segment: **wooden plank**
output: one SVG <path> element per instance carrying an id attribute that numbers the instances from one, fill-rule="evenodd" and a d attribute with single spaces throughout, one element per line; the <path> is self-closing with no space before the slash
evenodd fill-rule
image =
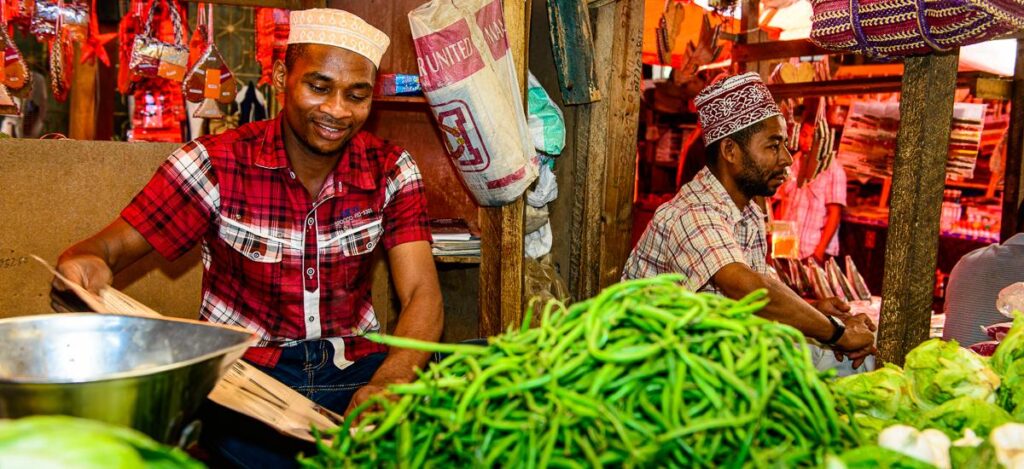
<path id="1" fill-rule="evenodd" d="M 591 29 L 589 12 L 584 0 L 548 0 L 547 4 L 553 53 L 564 105 L 573 105 L 590 103 L 601 99 L 594 59 L 594 47 Z"/>
<path id="2" fill-rule="evenodd" d="M 903 88 L 902 75 L 870 77 L 802 83 L 774 84 L 768 85 L 773 97 L 778 100 L 791 98 L 804 97 L 869 94 L 898 92 Z M 971 88 L 979 78 L 966 74 L 957 75 L 956 86 L 960 88 Z"/>
<path id="3" fill-rule="evenodd" d="M 523 303 L 523 256 L 524 242 L 523 223 L 525 207 L 524 196 L 516 201 L 503 207 L 481 207 L 478 212 L 481 231 L 481 255 L 479 307 L 480 316 L 479 333 L 484 337 L 499 334 L 508 324 L 518 324 L 522 323 Z M 524 99 L 525 93 L 529 23 L 531 0 L 522 2 L 510 1 L 503 4 L 505 26 L 510 47 Z"/>
<path id="4" fill-rule="evenodd" d="M 775 41 L 756 43 L 740 43 L 732 45 L 731 54 L 733 61 L 743 63 L 795 57 L 822 55 L 834 53 L 818 46 L 806 39 Z"/>
<path id="5" fill-rule="evenodd" d="M 906 70 L 900 103 L 901 118 L 895 157 L 883 289 L 883 299 L 878 337 L 879 359 L 901 365 L 908 351 L 929 337 L 932 300 L 937 254 L 939 225 L 955 89 L 958 54 L 932 55 L 905 59 Z"/>
<path id="6" fill-rule="evenodd" d="M 632 216 L 637 150 L 637 133 L 640 111 L 640 99 L 642 76 L 641 53 L 643 38 L 644 10 L 645 0 L 621 0 L 614 6 L 616 13 L 613 46 L 610 50 L 612 62 L 606 86 L 608 131 L 603 135 L 608 141 L 606 146 L 602 224 L 598 246 L 600 250 L 598 287 L 603 288 L 619 281 L 626 260 L 631 250 L 632 228 Z"/>
<path id="7" fill-rule="evenodd" d="M 1017 226 L 1022 222 L 1019 218 L 1019 210 L 1024 192 L 1024 142 L 1024 41 L 1017 41 L 1017 57 L 1013 82 L 1013 87 L 1009 133 L 1006 152 L 1006 162 L 1005 166 L 1002 217 L 1000 239 L 1005 241 L 1017 233 Z"/>
<path id="8" fill-rule="evenodd" d="M 94 140 L 96 136 L 98 117 L 98 80 L 97 59 L 84 64 L 80 63 L 81 47 L 76 43 L 74 47 L 73 59 L 74 63 L 71 90 L 70 89 L 69 130 L 68 137 L 77 140 Z"/>

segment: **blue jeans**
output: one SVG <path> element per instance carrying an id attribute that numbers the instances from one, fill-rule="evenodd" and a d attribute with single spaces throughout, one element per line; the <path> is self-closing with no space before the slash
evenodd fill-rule
<path id="1" fill-rule="evenodd" d="M 282 435 L 261 422 L 208 401 L 199 412 L 203 427 L 201 434 L 201 446 L 219 461 L 211 461 L 211 466 L 227 465 L 245 468 L 284 468 L 299 467 L 296 459 L 299 454 L 311 455 L 317 452 L 313 444 Z M 369 355 L 341 370 L 333 364 L 334 348 L 328 341 L 321 340 L 301 343 L 284 349 L 278 362 L 274 368 L 257 367 L 322 406 L 340 414 L 345 411 L 354 393 L 369 381 L 387 355 L 383 353 Z"/>

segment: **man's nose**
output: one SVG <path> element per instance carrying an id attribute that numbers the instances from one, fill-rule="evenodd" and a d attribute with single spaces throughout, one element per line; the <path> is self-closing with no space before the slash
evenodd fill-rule
<path id="1" fill-rule="evenodd" d="M 349 104 L 345 98 L 343 92 L 339 91 L 330 95 L 320 106 L 320 111 L 338 120 L 344 119 L 353 115 Z"/>

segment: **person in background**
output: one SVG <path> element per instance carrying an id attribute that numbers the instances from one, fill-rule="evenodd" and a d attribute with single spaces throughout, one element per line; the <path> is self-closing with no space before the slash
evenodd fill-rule
<path id="1" fill-rule="evenodd" d="M 974 250 L 961 258 L 950 272 L 944 303 L 945 321 L 943 336 L 944 340 L 955 340 L 964 347 L 991 339 L 980 328 L 992 324 L 1011 321 L 996 310 L 996 303 L 1000 291 L 1014 283 L 1024 281 L 1024 203 L 1018 209 L 1016 234 L 1001 244 L 994 244 Z"/>
<path id="2" fill-rule="evenodd" d="M 755 72 L 722 79 L 703 89 L 695 99 L 706 149 L 707 165 L 668 202 L 661 205 L 625 264 L 622 279 L 642 278 L 673 272 L 685 274 L 684 286 L 694 291 L 716 292 L 737 300 L 760 288 L 768 289 L 770 302 L 758 315 L 793 326 L 808 337 L 831 347 L 837 354 L 851 358 L 855 368 L 874 351 L 874 325 L 865 314 L 849 314 L 849 306 L 833 297 L 813 306 L 803 300 L 771 273 L 766 264 L 767 247 L 764 214 L 754 199 L 773 195 L 787 177 L 787 168 L 794 162 L 785 144 L 787 138 L 786 123 L 768 89 Z"/>
<path id="3" fill-rule="evenodd" d="M 370 300 L 372 252 L 384 248 L 402 309 L 394 334 L 429 341 L 440 340 L 443 323 L 442 298 L 431 250 L 426 198 L 420 171 L 408 152 L 361 130 L 369 115 L 377 67 L 390 42 L 389 37 L 353 14 L 333 8 L 292 11 L 286 59 L 275 63 L 272 78 L 275 91 L 284 95 L 283 111 L 271 120 L 254 122 L 216 136 L 203 136 L 174 152 L 115 221 L 99 233 L 68 248 L 59 258 L 58 270 L 70 281 L 96 292 L 110 284 L 112 276 L 153 250 L 172 261 L 200 243 L 203 251 L 202 305 L 199 314 L 203 320 L 246 327 L 258 336 L 258 343 L 243 358 L 327 409 L 343 414 L 393 383 L 412 381 L 430 358 L 428 353 L 404 349 L 389 349 L 365 338 L 364 333 L 381 330 Z M 294 467 L 298 451 L 313 452 L 314 447 L 297 445 L 262 424 L 215 405 L 202 410 L 204 444 L 230 464 L 246 467 Z"/>
<path id="4" fill-rule="evenodd" d="M 815 109 L 808 105 L 803 123 L 800 128 L 799 149 L 801 153 L 795 157 L 791 172 L 794 176 L 779 188 L 778 195 L 781 199 L 777 219 L 795 222 L 799 241 L 799 257 L 803 259 L 812 258 L 820 264 L 828 258 L 839 255 L 838 233 L 843 210 L 847 203 L 847 180 L 845 172 L 840 163 L 834 160 L 821 174 L 799 187 L 796 175 L 800 175 L 803 156 L 810 150 L 813 140 Z"/>

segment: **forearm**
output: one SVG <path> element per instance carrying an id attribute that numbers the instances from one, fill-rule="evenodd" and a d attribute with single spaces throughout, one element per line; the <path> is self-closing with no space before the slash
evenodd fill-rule
<path id="1" fill-rule="evenodd" d="M 432 342 L 439 341 L 443 330 L 443 313 L 441 297 L 427 292 L 413 296 L 408 305 L 403 306 L 393 335 Z M 410 381 L 416 377 L 414 369 L 425 367 L 429 360 L 430 353 L 407 349 L 391 347 L 386 358 L 374 375 L 372 381 L 389 383 L 394 382 Z"/>
<path id="2" fill-rule="evenodd" d="M 835 204 L 831 204 L 827 206 L 827 213 L 825 222 L 822 230 L 822 234 L 817 247 L 817 251 L 825 251 L 838 229 L 841 220 L 842 206 Z"/>
<path id="3" fill-rule="evenodd" d="M 820 341 L 830 339 L 834 331 L 832 324 L 824 315 L 802 299 L 789 288 L 778 280 L 756 273 L 744 265 L 731 264 L 715 275 L 715 283 L 728 298 L 739 299 L 756 290 L 763 288 L 768 291 L 769 303 L 757 314 L 764 318 L 792 326 L 808 337 Z"/>
<path id="4" fill-rule="evenodd" d="M 105 262 L 110 268 L 112 272 L 116 273 L 130 265 L 152 249 L 140 234 L 123 219 L 119 218 L 98 233 L 71 246 L 62 253 L 58 261 L 77 256 L 96 256 Z"/>

